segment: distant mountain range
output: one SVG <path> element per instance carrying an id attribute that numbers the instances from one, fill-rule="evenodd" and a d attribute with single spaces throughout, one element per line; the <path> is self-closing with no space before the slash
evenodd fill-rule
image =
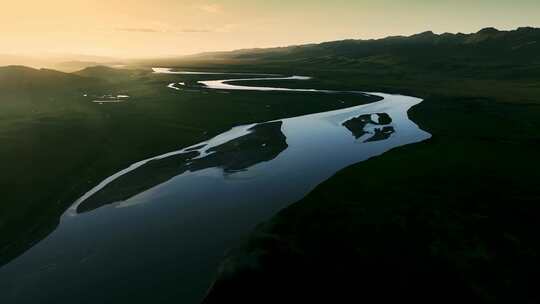
<path id="1" fill-rule="evenodd" d="M 459 34 L 445 33 L 439 35 L 429 31 L 409 36 L 393 36 L 381 39 L 363 40 L 346 40 L 304 45 L 262 49 L 248 49 L 226 52 L 205 53 L 188 57 L 188 58 L 239 59 L 294 60 L 311 60 L 315 58 L 342 58 L 357 59 L 375 56 L 380 57 L 395 55 L 402 57 L 425 58 L 441 57 L 447 55 L 456 58 L 468 58 L 475 57 L 490 58 L 503 56 L 509 59 L 523 61 L 540 58 L 540 28 L 523 27 L 510 31 L 500 31 L 494 28 L 485 28 L 475 33 L 469 34 L 457 33 Z"/>
<path id="2" fill-rule="evenodd" d="M 67 54 L 55 54 L 37 55 L 33 56 L 29 55 L 9 54 L 4 54 L 0 53 L 0 66 L 15 65 L 22 65 L 35 68 L 46 68 L 58 70 L 66 72 L 72 72 L 80 70 L 86 67 L 100 65 L 117 66 L 122 64 L 122 60 L 108 57 L 87 55 Z"/>
<path id="3" fill-rule="evenodd" d="M 494 28 L 486 28 L 472 34 L 452 33 L 436 34 L 429 31 L 406 37 L 402 36 L 394 36 L 381 39 L 365 40 L 346 40 L 295 46 L 261 49 L 247 49 L 228 52 L 206 53 L 184 57 L 139 61 L 143 65 L 157 65 L 202 68 L 214 65 L 216 68 L 235 65 L 245 70 L 265 68 L 269 71 L 273 69 L 289 71 L 293 73 L 316 71 L 337 71 L 377 75 L 384 73 L 384 77 L 394 76 L 398 79 L 420 73 L 424 75 L 435 73 L 449 77 L 462 78 L 471 77 L 476 79 L 481 78 L 511 79 L 540 77 L 540 28 L 523 27 L 509 31 L 500 31 Z"/>

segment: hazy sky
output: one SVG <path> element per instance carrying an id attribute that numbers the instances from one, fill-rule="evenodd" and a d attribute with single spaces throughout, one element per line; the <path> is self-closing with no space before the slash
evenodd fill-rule
<path id="1" fill-rule="evenodd" d="M 335 0 L 331 1 L 313 0 L 211 0 L 207 1 L 181 0 L 32 0 L 24 1 L 0 0 L 0 54 L 12 53 L 25 54 L 73 53 L 130 57 L 174 55 L 216 50 L 276 46 L 350 38 L 373 38 L 399 34 L 406 35 L 428 30 L 436 32 L 472 32 L 491 25 L 501 29 L 509 29 L 521 26 L 540 26 L 540 0 L 465 0 L 443 1 L 427 0 L 393 1 Z"/>

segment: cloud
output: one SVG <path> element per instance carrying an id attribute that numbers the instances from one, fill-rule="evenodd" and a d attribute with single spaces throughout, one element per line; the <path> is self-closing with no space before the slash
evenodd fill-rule
<path id="1" fill-rule="evenodd" d="M 224 25 L 213 28 L 184 28 L 175 32 L 188 33 L 230 33 L 234 31 L 238 26 L 237 24 L 224 24 Z"/>
<path id="2" fill-rule="evenodd" d="M 209 13 L 213 13 L 213 14 L 222 12 L 222 8 L 221 5 L 215 4 L 206 4 L 202 5 L 199 5 L 198 8 L 199 9 L 205 12 Z"/>
<path id="3" fill-rule="evenodd" d="M 194 33 L 229 33 L 234 30 L 238 26 L 235 24 L 226 24 L 217 28 L 203 27 L 199 28 L 197 27 L 175 28 L 177 29 L 169 28 L 161 28 L 143 27 L 139 28 L 135 27 L 128 27 L 116 28 L 115 30 L 120 32 L 141 33 L 146 33 L 150 34 L 154 33 L 169 34 Z"/>
<path id="4" fill-rule="evenodd" d="M 216 32 L 223 33 L 230 33 L 232 32 L 240 26 L 237 24 L 226 24 L 220 28 L 216 29 L 215 33 Z"/>
<path id="5" fill-rule="evenodd" d="M 185 33 L 208 33 L 215 32 L 215 31 L 210 29 L 188 28 L 184 28 L 186 29 L 181 29 L 180 32 Z"/>
<path id="6" fill-rule="evenodd" d="M 159 33 L 164 31 L 162 31 L 157 29 L 149 28 L 118 28 L 117 31 L 127 32 L 131 32 L 148 33 Z"/>
<path id="7" fill-rule="evenodd" d="M 204 28 L 184 28 L 177 30 L 166 30 L 150 28 L 118 28 L 115 30 L 123 32 L 142 33 L 206 33 L 215 32 L 215 30 Z"/>

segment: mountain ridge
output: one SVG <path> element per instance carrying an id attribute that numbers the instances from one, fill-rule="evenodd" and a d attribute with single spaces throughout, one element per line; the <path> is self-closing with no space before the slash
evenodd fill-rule
<path id="1" fill-rule="evenodd" d="M 231 51 L 219 52 L 208 52 L 186 56 L 184 58 L 188 59 L 216 57 L 215 59 L 240 59 L 250 55 L 272 54 L 286 52 L 288 53 L 297 51 L 333 47 L 345 44 L 352 45 L 358 47 L 366 47 L 391 46 L 397 43 L 420 44 L 428 44 L 465 45 L 478 44 L 491 39 L 502 42 L 506 39 L 512 40 L 512 42 L 525 39 L 540 39 L 540 28 L 530 27 L 520 27 L 514 30 L 499 30 L 493 27 L 486 27 L 474 33 L 467 34 L 461 33 L 447 33 L 436 34 L 432 31 L 426 31 L 408 36 L 389 36 L 384 38 L 374 39 L 347 39 L 308 44 L 266 48 L 262 48 L 240 49 Z M 536 40 L 530 40 L 529 42 L 538 41 Z"/>
<path id="2" fill-rule="evenodd" d="M 527 79 L 533 82 L 540 77 L 540 28 L 522 27 L 513 30 L 503 31 L 488 27 L 471 34 L 455 33 L 434 34 L 431 30 L 409 36 L 391 36 L 381 39 L 359 40 L 350 39 L 311 44 L 262 49 L 245 49 L 227 52 L 206 53 L 183 57 L 140 60 L 134 64 L 146 67 L 157 66 L 177 67 L 187 69 L 252 71 L 263 70 L 274 73 L 304 74 L 324 78 L 331 73 L 348 74 L 357 78 L 374 77 L 391 80 L 392 84 L 406 84 L 405 80 L 424 85 L 437 79 L 451 79 L 462 82 L 466 79 L 473 80 L 496 80 Z"/>

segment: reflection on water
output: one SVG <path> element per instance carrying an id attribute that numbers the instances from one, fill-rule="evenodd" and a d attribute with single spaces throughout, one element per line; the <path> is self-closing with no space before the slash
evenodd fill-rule
<path id="1" fill-rule="evenodd" d="M 216 146 L 208 148 L 206 144 L 187 149 L 182 153 L 164 158 L 151 160 L 135 170 L 121 176 L 82 202 L 76 209 L 78 213 L 87 212 L 108 204 L 125 200 L 165 182 L 173 177 L 188 172 L 194 172 L 210 168 L 220 168 L 225 175 L 245 170 L 258 163 L 271 160 L 287 148 L 286 138 L 281 131 L 281 121 L 258 124 L 248 129 L 248 133 Z"/>
<path id="2" fill-rule="evenodd" d="M 316 186 L 343 168 L 381 154 L 393 148 L 421 141 L 431 137 L 408 118 L 407 111 L 422 100 L 412 97 L 372 93 L 384 99 L 375 103 L 339 110 L 237 127 L 199 144 L 136 163 L 105 180 L 78 200 L 64 215 L 59 226 L 51 235 L 0 270 L 0 299 L 5 303 L 83 302 L 88 303 L 121 302 L 129 298 L 131 302 L 161 302 L 198 303 L 203 297 L 226 250 L 234 246 L 260 222 L 268 219 L 281 209 L 301 199 Z"/>

